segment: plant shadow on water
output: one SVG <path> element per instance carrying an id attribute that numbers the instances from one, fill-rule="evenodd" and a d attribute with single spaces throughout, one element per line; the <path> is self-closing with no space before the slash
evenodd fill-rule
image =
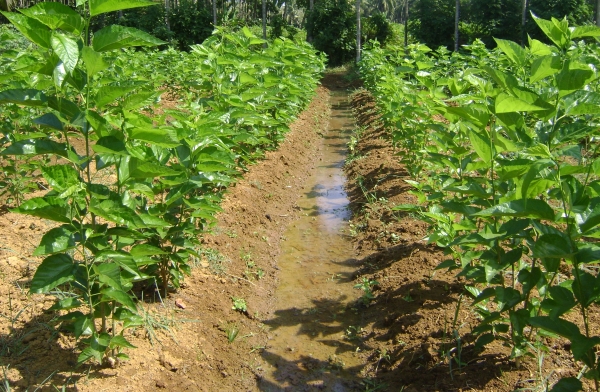
<path id="1" fill-rule="evenodd" d="M 450 326 L 445 324 L 443 318 L 438 322 L 436 327 L 419 330 L 426 311 L 429 316 L 431 310 L 453 309 L 457 299 L 449 294 L 461 291 L 459 284 L 450 285 L 444 280 L 430 279 L 426 283 L 416 282 L 401 283 L 384 293 L 375 288 L 376 297 L 367 304 L 347 297 L 313 299 L 310 306 L 289 308 L 276 311 L 273 317 L 262 321 L 276 336 L 281 328 L 293 327 L 298 335 L 321 346 L 327 346 L 320 351 L 333 350 L 327 359 L 318 356 L 314 345 L 307 350 L 293 346 L 295 340 L 290 339 L 284 355 L 268 345 L 261 356 L 274 369 L 272 376 L 276 382 L 264 378 L 258 382 L 260 391 L 306 391 L 315 390 L 340 391 L 362 391 L 369 380 L 377 379 L 380 384 L 395 390 L 411 384 L 422 390 L 454 390 L 467 381 L 472 388 L 484 389 L 490 380 L 501 376 L 501 372 L 512 367 L 504 357 L 493 355 L 485 355 L 466 344 L 459 359 L 463 365 L 461 369 L 449 367 L 446 355 L 451 349 L 451 336 L 444 345 L 435 343 L 443 339 Z M 372 269 L 399 261 L 389 251 L 378 256 L 378 266 L 372 264 L 374 258 L 367 258 Z M 356 274 L 346 273 L 336 277 L 335 285 L 351 285 Z M 351 365 L 344 362 L 344 356 L 354 356 L 357 361 Z M 464 333 L 463 341 L 472 343 L 474 339 L 470 333 Z M 357 259 L 350 259 L 340 263 L 356 267 Z M 406 336 L 415 335 L 413 342 Z"/>

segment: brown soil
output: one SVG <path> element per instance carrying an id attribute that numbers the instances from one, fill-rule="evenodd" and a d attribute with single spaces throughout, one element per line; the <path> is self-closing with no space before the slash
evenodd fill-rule
<path id="1" fill-rule="evenodd" d="M 214 233 L 204 238 L 205 255 L 181 289 L 161 302 L 150 292 L 144 306 L 147 316 L 147 326 L 132 331 L 127 337 L 137 348 L 126 351 L 132 359 L 113 367 L 94 365 L 74 367 L 79 351 L 71 337 L 53 329 L 52 321 L 56 314 L 48 309 L 54 301 L 52 297 L 28 294 L 27 286 L 40 259 L 30 257 L 43 234 L 53 223 L 3 211 L 0 217 L 0 278 L 0 364 L 4 366 L 6 378 L 14 390 L 56 390 L 54 386 L 80 391 L 248 391 L 261 390 L 256 381 L 264 378 L 268 365 L 261 353 L 268 344 L 270 333 L 266 321 L 273 317 L 273 296 L 278 278 L 277 259 L 283 234 L 299 213 L 296 204 L 306 181 L 319 157 L 324 129 L 329 121 L 329 89 L 350 87 L 339 75 L 327 75 L 308 109 L 299 116 L 285 142 L 261 162 L 253 166 L 240 182 L 229 190 Z M 406 175 L 377 120 L 374 104 L 366 92 L 360 91 L 352 96 L 358 122 L 365 130 L 347 167 L 349 196 L 355 216 L 349 225 L 359 268 L 346 284 L 353 285 L 363 277 L 378 280 L 372 303 L 360 309 L 364 327 L 348 344 L 356 345 L 363 364 L 354 370 L 358 379 L 353 390 L 406 391 L 506 391 L 541 386 L 535 360 L 525 361 L 519 367 L 508 359 L 510 350 L 496 343 L 481 353 L 474 353 L 470 331 L 475 321 L 464 300 L 455 322 L 455 311 L 463 285 L 451 273 L 433 270 L 445 258 L 441 251 L 423 241 L 428 226 L 409 215 L 391 211 L 389 205 L 414 202 L 404 181 Z M 544 361 L 543 375 L 551 381 L 578 373 L 563 342 L 551 343 Z M 449 357 L 457 358 L 456 344 L 451 335 L 454 325 L 463 340 L 460 369 Z M 245 313 L 232 309 L 234 298 L 244 298 L 248 308 Z M 307 383 L 302 390 L 324 390 L 326 385 Z M 366 195 L 355 180 L 360 176 Z M 600 325 L 595 315 L 591 322 Z"/>

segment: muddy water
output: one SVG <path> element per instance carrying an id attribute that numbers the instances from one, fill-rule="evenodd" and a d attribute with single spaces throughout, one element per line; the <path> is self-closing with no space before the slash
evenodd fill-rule
<path id="1" fill-rule="evenodd" d="M 350 131 L 354 125 L 347 95 L 341 92 L 334 92 L 331 97 L 332 113 L 328 131 L 324 138 L 324 155 L 298 204 L 302 211 L 302 217 L 286 230 L 283 251 L 278 263 L 280 270 L 280 283 L 276 293 L 276 310 L 271 318 L 265 321 L 273 337 L 262 354 L 267 363 L 265 378 L 259 382 L 259 390 L 264 391 L 305 391 L 320 390 L 340 392 L 353 390 L 354 377 L 361 367 L 355 339 L 360 331 L 360 315 L 356 305 L 362 291 L 353 288 L 352 274 L 356 269 L 352 246 L 344 234 L 347 230 L 347 220 L 351 217 L 344 187 L 345 177 L 342 170 Z"/>

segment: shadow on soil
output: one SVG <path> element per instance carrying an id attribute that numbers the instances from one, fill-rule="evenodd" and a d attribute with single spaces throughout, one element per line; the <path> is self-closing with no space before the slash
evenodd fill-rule
<path id="1" fill-rule="evenodd" d="M 463 344 L 459 367 L 455 356 L 444 357 L 457 349 L 451 336 L 446 336 L 451 329 L 452 320 L 438 320 L 438 328 L 416 339 L 416 343 L 402 341 L 400 336 L 419 323 L 423 317 L 421 310 L 429 310 L 455 303 L 456 299 L 448 294 L 462 292 L 462 286 L 441 280 L 424 278 L 423 282 L 404 282 L 403 276 L 391 277 L 387 279 L 399 279 L 394 289 L 381 292 L 375 287 L 374 292 L 376 298 L 364 304 L 361 300 L 348 304 L 343 296 L 335 300 L 313 301 L 314 306 L 302 309 L 292 308 L 278 311 L 272 318 L 262 321 L 275 331 L 282 326 L 299 325 L 299 333 L 326 345 L 336 347 L 336 354 L 347 352 L 363 353 L 364 365 L 341 369 L 342 364 L 319 360 L 305 355 L 292 362 L 265 349 L 261 356 L 275 369 L 276 380 L 290 383 L 290 388 L 283 388 L 269 383 L 264 380 L 259 382 L 259 389 L 266 392 L 283 390 L 296 391 L 324 390 L 329 391 L 364 391 L 369 386 L 381 391 L 398 390 L 408 385 L 416 386 L 419 391 L 441 390 L 452 391 L 465 387 L 464 383 L 467 379 L 471 388 L 484 389 L 490 380 L 499 376 L 502 371 L 510 368 L 510 364 L 502 362 L 504 358 L 483 355 L 474 350 L 471 335 L 462 336 Z M 356 273 L 339 276 L 337 280 L 338 284 L 351 284 L 366 270 L 372 273 L 386 268 L 394 263 L 403 261 L 398 259 L 398 252 L 410 252 L 410 247 L 399 246 L 394 249 L 379 252 L 361 260 L 351 259 L 341 263 L 363 266 Z M 348 326 L 330 326 L 333 315 L 341 312 L 353 313 L 354 321 Z M 394 341 L 394 350 L 383 350 L 381 345 Z M 439 348 L 423 341 L 446 341 Z M 346 379 L 348 373 L 352 374 L 356 380 Z"/>

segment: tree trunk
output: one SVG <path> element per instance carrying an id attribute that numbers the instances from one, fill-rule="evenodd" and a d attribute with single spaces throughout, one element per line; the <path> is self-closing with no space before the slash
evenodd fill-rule
<path id="1" fill-rule="evenodd" d="M 314 7 L 314 0 L 310 0 L 309 5 L 309 15 L 312 14 Z M 307 42 L 308 42 L 312 43 L 313 39 L 311 30 L 309 33 L 307 29 Z M 305 16 L 306 18 L 306 13 Z"/>
<path id="2" fill-rule="evenodd" d="M 263 35 L 263 39 L 266 40 L 267 39 L 266 28 L 266 20 L 267 16 L 266 7 L 266 0 L 262 0 L 262 23 Z M 267 47 L 266 43 L 264 43 L 263 46 L 265 48 Z"/>
<path id="3" fill-rule="evenodd" d="M 526 36 L 526 31 L 527 9 L 527 0 L 522 0 L 522 10 L 521 31 L 521 46 L 523 47 L 525 46 Z"/>
<path id="4" fill-rule="evenodd" d="M 597 0 L 596 3 L 596 26 L 600 27 L 600 0 Z"/>
<path id="5" fill-rule="evenodd" d="M 409 9 L 409 0 L 405 0 L 404 19 L 404 45 L 406 49 L 408 45 L 408 29 Z"/>
<path id="6" fill-rule="evenodd" d="M 356 9 L 357 25 L 356 46 L 356 60 L 357 64 L 360 60 L 361 56 L 361 19 L 360 21 L 361 12 L 360 8 L 361 6 L 361 2 L 360 0 L 356 0 Z"/>
<path id="7" fill-rule="evenodd" d="M 455 5 L 455 22 L 454 41 L 455 39 L 454 47 L 454 51 L 458 53 L 459 45 L 459 29 L 460 9 L 460 0 L 456 0 Z"/>
<path id="8" fill-rule="evenodd" d="M 213 19 L 213 27 L 216 27 L 217 25 L 217 7 L 216 0 L 212 0 Z"/>
<path id="9" fill-rule="evenodd" d="M 165 22 L 167 29 L 167 31 L 170 31 L 170 23 L 169 19 L 170 7 L 170 0 L 165 0 Z"/>

